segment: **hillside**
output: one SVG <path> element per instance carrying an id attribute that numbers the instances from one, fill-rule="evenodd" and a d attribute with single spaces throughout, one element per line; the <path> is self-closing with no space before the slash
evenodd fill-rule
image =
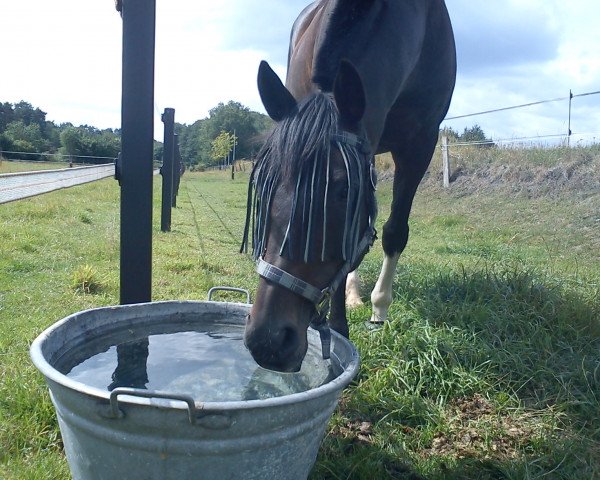
<path id="1" fill-rule="evenodd" d="M 600 144 L 587 147 L 578 147 L 570 149 L 565 147 L 517 149 L 502 148 L 456 147 L 450 150 L 451 174 L 451 185 L 447 192 L 454 196 L 461 196 L 494 191 L 499 193 L 516 194 L 531 198 L 546 196 L 554 197 L 564 195 L 586 197 L 600 195 Z M 442 169 L 439 148 L 420 187 L 430 190 L 442 189 Z M 378 160 L 380 182 L 392 179 L 391 160 L 390 155 L 383 155 Z"/>

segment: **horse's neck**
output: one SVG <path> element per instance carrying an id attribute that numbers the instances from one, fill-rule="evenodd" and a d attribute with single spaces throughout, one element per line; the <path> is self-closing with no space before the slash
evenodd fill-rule
<path id="1" fill-rule="evenodd" d="M 286 80 L 286 86 L 296 99 L 299 101 L 318 90 L 312 82 L 312 67 L 314 58 L 316 53 L 318 33 L 321 26 L 322 19 L 324 12 L 324 2 L 317 1 L 307 7 L 300 15 L 295 23 L 292 31 L 288 61 L 288 70 Z"/>

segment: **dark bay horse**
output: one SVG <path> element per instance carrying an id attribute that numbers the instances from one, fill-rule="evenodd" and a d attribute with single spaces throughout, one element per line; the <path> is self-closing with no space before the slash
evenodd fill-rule
<path id="1" fill-rule="evenodd" d="M 348 337 L 345 303 L 345 278 L 357 267 L 375 238 L 374 222 L 376 213 L 373 154 L 391 151 L 395 165 L 391 213 L 383 228 L 382 240 L 385 257 L 382 271 L 372 293 L 372 322 L 384 322 L 392 299 L 392 282 L 399 257 L 408 242 L 408 219 L 415 192 L 431 160 L 439 135 L 439 126 L 448 109 L 455 82 L 456 68 L 454 37 L 444 0 L 317 0 L 302 11 L 292 29 L 285 86 L 265 61 L 261 63 L 258 75 L 258 89 L 267 112 L 277 123 L 259 154 L 251 180 L 246 230 L 244 243 L 248 243 L 248 229 L 252 230 L 252 245 L 261 279 L 246 326 L 245 343 L 258 363 L 267 368 L 285 371 L 298 370 L 307 350 L 307 329 L 310 324 L 322 333 L 324 356 L 328 356 L 326 317 L 329 310 L 328 325 Z"/>

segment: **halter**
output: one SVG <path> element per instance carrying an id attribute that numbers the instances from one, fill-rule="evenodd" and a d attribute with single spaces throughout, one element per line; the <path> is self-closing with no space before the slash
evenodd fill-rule
<path id="1" fill-rule="evenodd" d="M 262 277 L 306 299 L 314 305 L 316 312 L 309 325 L 319 332 L 322 346 L 322 355 L 324 359 L 330 359 L 331 332 L 327 324 L 327 316 L 329 309 L 331 295 L 335 292 L 345 278 L 354 268 L 360 257 L 367 253 L 376 238 L 376 230 L 370 225 L 365 232 L 356 252 L 355 258 L 351 261 L 346 261 L 327 287 L 321 289 L 267 262 L 261 256 L 257 263 L 257 273 Z"/>
<path id="2" fill-rule="evenodd" d="M 257 273 L 262 277 L 282 287 L 307 300 L 315 306 L 315 312 L 309 325 L 319 332 L 322 346 L 322 355 L 324 359 L 330 358 L 331 333 L 327 323 L 331 295 L 335 292 L 350 272 L 357 267 L 359 261 L 367 252 L 376 238 L 375 222 L 377 210 L 375 195 L 375 179 L 374 158 L 368 141 L 350 132 L 340 131 L 330 135 L 331 142 L 337 145 L 343 157 L 350 184 L 350 168 L 357 168 L 359 183 L 358 201 L 367 201 L 369 220 L 367 227 L 359 239 L 356 227 L 359 220 L 359 205 L 355 205 L 356 211 L 347 213 L 342 249 L 344 262 L 328 286 L 321 289 L 265 261 L 262 255 L 266 247 L 262 238 L 257 242 L 253 242 L 253 247 L 260 249 L 257 258 Z M 252 183 L 258 163 L 253 171 L 249 192 L 248 209 L 242 251 L 247 244 L 251 213 L 251 195 Z M 259 217 L 257 231 L 266 236 L 267 225 L 261 226 Z M 288 238 L 289 225 L 279 253 L 282 254 Z M 268 182 L 269 195 L 268 200 L 270 209 L 270 198 L 274 180 Z M 326 232 L 323 231 L 323 253 L 326 245 Z M 364 178 L 363 171 L 368 168 L 369 179 Z M 308 252 L 310 237 L 304 250 Z M 356 162 L 355 167 L 350 166 L 351 162 Z M 316 164 L 313 171 L 313 181 L 316 169 Z M 323 209 L 326 210 L 326 197 Z M 365 184 L 368 190 L 364 192 Z M 300 184 L 299 177 L 297 189 Z M 304 258 L 306 262 L 307 253 Z"/>

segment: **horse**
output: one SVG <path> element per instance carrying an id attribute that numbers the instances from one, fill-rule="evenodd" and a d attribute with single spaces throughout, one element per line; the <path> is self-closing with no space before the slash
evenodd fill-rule
<path id="1" fill-rule="evenodd" d="M 300 13 L 292 28 L 285 85 L 265 61 L 260 62 L 257 81 L 262 104 L 276 124 L 259 151 L 249 184 L 247 217 L 242 250 L 247 250 L 251 229 L 253 253 L 260 277 L 254 303 L 246 320 L 244 341 L 256 361 L 263 367 L 286 372 L 298 371 L 308 348 L 307 331 L 309 325 L 320 331 L 324 358 L 328 357 L 330 328 L 345 336 L 349 336 L 344 287 L 375 239 L 376 213 L 374 155 L 390 151 L 395 165 L 391 211 L 383 227 L 382 242 L 384 258 L 382 269 L 371 295 L 373 324 L 385 322 L 392 299 L 392 284 L 398 260 L 407 243 L 409 234 L 408 218 L 416 191 L 427 169 L 437 144 L 440 124 L 448 110 L 456 79 L 456 53 L 451 24 L 444 0 L 315 0 Z"/>

